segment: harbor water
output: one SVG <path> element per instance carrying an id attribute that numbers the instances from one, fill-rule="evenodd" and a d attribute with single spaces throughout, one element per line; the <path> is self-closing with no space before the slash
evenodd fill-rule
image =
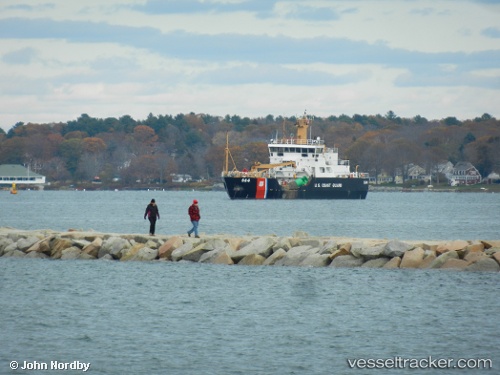
<path id="1" fill-rule="evenodd" d="M 500 367 L 500 330 L 496 319 L 500 308 L 500 273 L 451 272 L 440 270 L 403 270 L 228 266 L 191 263 L 20 259 L 0 257 L 0 374 L 71 374 L 84 372 L 69 365 L 89 364 L 88 374 L 118 375 L 123 374 L 408 374 L 494 374 Z M 412 193 L 373 193 L 364 201 L 231 201 L 222 193 L 176 192 L 21 192 L 16 196 L 0 193 L 0 225 L 23 229 L 92 229 L 104 232 L 147 233 L 148 227 L 143 218 L 145 208 L 151 197 L 157 200 L 161 215 L 158 232 L 183 234 L 188 228 L 187 208 L 193 199 L 199 200 L 202 214 L 200 230 L 207 233 L 262 234 L 291 235 L 296 229 L 316 235 L 412 239 L 499 239 L 499 196 L 492 194 Z M 445 360 L 449 368 L 437 368 Z"/>
<path id="2" fill-rule="evenodd" d="M 153 197 L 159 206 L 161 218 L 157 224 L 157 234 L 184 234 L 190 226 L 187 210 L 193 199 L 198 199 L 201 212 L 200 231 L 209 234 L 245 234 L 291 236 L 296 231 L 302 231 L 315 236 L 328 236 L 399 239 L 403 240 L 500 239 L 500 194 L 486 193 L 418 193 L 370 192 L 366 200 L 232 200 L 223 192 L 171 191 L 22 191 L 14 196 L 5 191 L 0 191 L 0 227 L 8 226 L 20 229 L 51 229 L 61 231 L 73 229 L 120 233 L 148 233 L 149 225 L 143 217 L 146 206 Z"/>

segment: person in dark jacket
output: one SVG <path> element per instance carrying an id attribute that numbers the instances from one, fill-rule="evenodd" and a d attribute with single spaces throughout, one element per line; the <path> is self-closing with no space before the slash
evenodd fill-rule
<path id="1" fill-rule="evenodd" d="M 144 219 L 148 218 L 150 222 L 150 229 L 149 234 L 153 236 L 155 235 L 156 219 L 160 220 L 160 216 L 158 207 L 155 202 L 155 198 L 154 200 L 153 198 L 146 208 L 146 210 L 144 215 Z"/>
<path id="2" fill-rule="evenodd" d="M 196 238 L 199 238 L 198 231 L 198 224 L 201 217 L 200 216 L 200 211 L 197 199 L 193 200 L 193 204 L 189 207 L 188 212 L 192 224 L 193 226 L 187 233 L 189 237 L 194 232 Z"/>

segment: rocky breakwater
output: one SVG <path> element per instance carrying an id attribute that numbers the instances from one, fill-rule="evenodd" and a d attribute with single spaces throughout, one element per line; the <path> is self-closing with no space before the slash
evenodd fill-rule
<path id="1" fill-rule="evenodd" d="M 500 241 L 473 240 L 435 241 L 410 241 L 332 237 L 311 237 L 302 232 L 296 232 L 292 237 L 258 236 L 205 235 L 200 238 L 193 238 L 186 235 L 160 235 L 155 237 L 139 234 L 117 234 L 79 231 L 57 232 L 49 230 L 24 231 L 11 228 L 0 228 L 0 257 L 13 257 L 59 259 L 95 259 L 119 261 L 151 261 L 192 262 L 233 265 L 262 265 L 345 268 L 344 267 L 436 269 L 498 272 L 500 268 Z"/>

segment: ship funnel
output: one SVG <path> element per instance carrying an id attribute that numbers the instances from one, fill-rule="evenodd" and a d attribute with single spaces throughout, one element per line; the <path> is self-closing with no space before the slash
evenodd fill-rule
<path id="1" fill-rule="evenodd" d="M 307 142 L 307 132 L 309 125 L 309 121 L 306 116 L 305 113 L 302 118 L 298 119 L 296 124 L 297 130 L 297 143 L 302 144 L 308 143 Z"/>

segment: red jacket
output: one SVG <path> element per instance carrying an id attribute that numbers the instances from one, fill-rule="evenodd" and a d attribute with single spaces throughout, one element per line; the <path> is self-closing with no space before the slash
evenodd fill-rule
<path id="1" fill-rule="evenodd" d="M 193 204 L 189 207 L 188 212 L 191 221 L 199 221 L 200 219 L 200 212 L 199 207 L 195 204 Z"/>

